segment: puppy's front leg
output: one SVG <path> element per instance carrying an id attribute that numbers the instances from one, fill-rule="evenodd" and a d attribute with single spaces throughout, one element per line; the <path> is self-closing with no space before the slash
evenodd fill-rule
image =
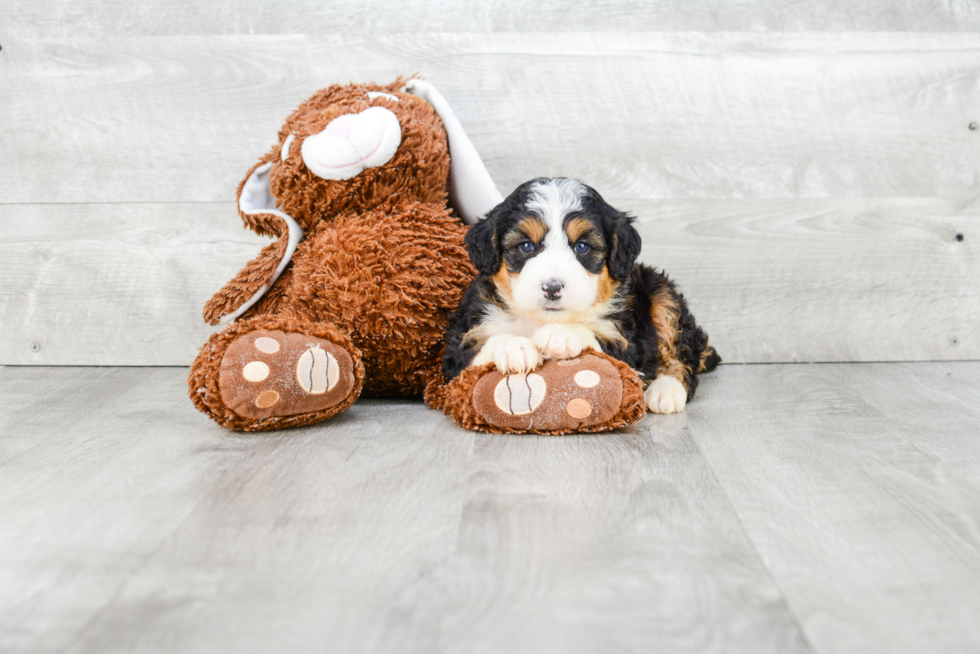
<path id="1" fill-rule="evenodd" d="M 672 413 L 684 411 L 688 394 L 685 385 L 676 377 L 669 374 L 664 374 L 654 379 L 644 393 L 644 398 L 650 411 L 656 413 Z"/>
<path id="2" fill-rule="evenodd" d="M 470 365 L 475 366 L 493 362 L 501 373 L 527 373 L 541 365 L 543 357 L 529 338 L 507 334 L 497 334 L 488 338 Z"/>
<path id="3" fill-rule="evenodd" d="M 546 358 L 557 359 L 571 358 L 579 355 L 585 347 L 591 347 L 597 351 L 601 351 L 601 347 L 593 332 L 586 327 L 578 324 L 550 323 L 537 329 L 533 334 L 531 339 L 536 347 Z"/>

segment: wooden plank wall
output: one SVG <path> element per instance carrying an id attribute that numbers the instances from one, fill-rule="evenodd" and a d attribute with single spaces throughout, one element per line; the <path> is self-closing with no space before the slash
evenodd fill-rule
<path id="1" fill-rule="evenodd" d="M 0 364 L 89 365 L 186 365 L 210 331 L 200 319 L 201 304 L 265 242 L 243 231 L 232 204 L 235 186 L 253 161 L 270 147 L 283 118 L 313 90 L 337 81 L 383 81 L 418 72 L 437 85 L 451 102 L 504 194 L 531 176 L 578 176 L 640 219 L 645 261 L 674 275 L 723 356 L 730 362 L 941 360 L 980 358 L 980 131 L 968 128 L 980 119 L 980 5 L 961 1 L 775 2 L 576 3 L 564 0 L 530 3 L 401 2 L 315 3 L 294 0 L 199 3 L 0 0 L 0 325 Z"/>

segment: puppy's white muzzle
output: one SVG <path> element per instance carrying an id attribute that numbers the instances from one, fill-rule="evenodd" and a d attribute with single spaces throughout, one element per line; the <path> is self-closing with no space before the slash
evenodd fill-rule
<path id="1" fill-rule="evenodd" d="M 544 321 L 561 320 L 559 311 L 574 313 L 586 311 L 597 301 L 597 283 L 575 258 L 567 246 L 556 243 L 526 263 L 512 289 L 514 305 L 521 312 L 534 314 L 536 318 Z"/>
<path id="2" fill-rule="evenodd" d="M 304 139 L 301 150 L 303 160 L 308 169 L 320 178 L 331 180 L 346 180 L 354 177 L 366 169 L 383 165 L 393 157 L 401 142 L 401 129 L 396 115 L 388 109 L 375 106 L 357 114 L 346 114 L 333 119 L 322 132 Z"/>

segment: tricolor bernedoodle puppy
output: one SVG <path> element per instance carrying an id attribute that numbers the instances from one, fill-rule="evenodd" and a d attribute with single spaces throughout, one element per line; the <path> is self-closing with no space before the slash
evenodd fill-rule
<path id="1" fill-rule="evenodd" d="M 539 367 L 545 360 L 577 357 L 587 346 L 623 361 L 639 373 L 645 386 L 644 397 L 649 411 L 665 413 L 682 411 L 697 389 L 699 373 L 712 370 L 721 361 L 687 307 L 686 302 L 667 276 L 637 262 L 642 240 L 633 225 L 633 217 L 610 206 L 594 189 L 575 180 L 539 178 L 523 184 L 468 231 L 465 238 L 471 259 L 480 273 L 468 288 L 447 332 L 443 371 L 449 380 L 469 366 L 493 363 L 501 373 L 526 373 Z"/>

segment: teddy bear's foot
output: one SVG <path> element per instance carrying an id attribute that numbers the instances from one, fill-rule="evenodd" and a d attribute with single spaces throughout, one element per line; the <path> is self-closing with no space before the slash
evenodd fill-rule
<path id="1" fill-rule="evenodd" d="M 327 419 L 349 408 L 361 393 L 365 373 L 360 352 L 342 330 L 329 323 L 308 321 L 301 318 L 260 316 L 237 322 L 221 332 L 214 333 L 202 347 L 189 371 L 188 384 L 190 396 L 196 407 L 225 428 L 246 431 L 261 431 L 313 424 Z"/>
<path id="2" fill-rule="evenodd" d="M 341 347 L 323 338 L 278 330 L 257 329 L 243 334 L 230 343 L 221 361 L 218 383 L 222 400 L 227 407 L 242 418 L 253 421 L 265 421 L 271 418 L 297 416 L 304 414 L 318 415 L 318 420 L 330 417 L 328 410 L 339 405 L 349 398 L 355 386 L 354 363 L 349 353 Z"/>
<path id="3" fill-rule="evenodd" d="M 642 386 L 634 371 L 627 366 L 602 354 L 587 353 L 573 359 L 547 361 L 539 368 L 527 374 L 503 374 L 494 369 L 469 369 L 452 383 L 471 385 L 471 407 L 475 415 L 453 415 L 464 426 L 482 431 L 556 434 L 605 431 L 626 425 L 642 417 L 645 413 Z M 473 384 L 473 374 L 480 375 Z"/>

